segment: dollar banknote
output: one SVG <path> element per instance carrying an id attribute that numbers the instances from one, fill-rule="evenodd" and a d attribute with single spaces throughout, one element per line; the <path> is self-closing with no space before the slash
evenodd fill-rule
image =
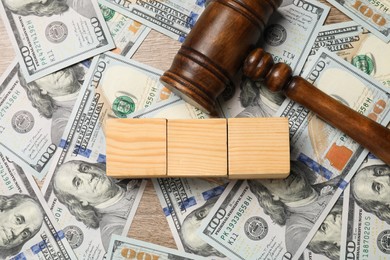
<path id="1" fill-rule="evenodd" d="M 383 41 L 388 43 L 390 40 L 390 2 L 387 0 L 379 0 L 375 1 L 367 0 L 326 0 L 331 4 L 339 10 L 348 16 L 353 20 L 364 27 L 369 30 Z"/>
<path id="2" fill-rule="evenodd" d="M 157 245 L 134 239 L 122 236 L 112 235 L 109 249 L 106 260 L 116 260 L 139 259 L 146 259 L 155 260 L 159 259 L 164 260 L 186 260 L 205 259 L 198 256 L 194 257 L 193 255 Z"/>
<path id="3" fill-rule="evenodd" d="M 342 250 L 340 259 L 388 259 L 390 256 L 389 235 L 390 237 L 389 199 L 388 193 L 390 185 L 389 179 L 390 173 L 390 166 L 384 163 L 370 154 L 369 154 L 350 182 L 349 188 L 345 190 L 345 195 L 348 202 L 343 208 L 343 214 L 347 219 L 347 224 L 343 226 L 342 232 L 343 236 L 341 247 Z"/>
<path id="4" fill-rule="evenodd" d="M 99 0 L 100 3 L 128 17 L 145 25 L 178 41 L 183 42 L 189 32 L 196 22 L 200 15 L 204 11 L 205 0 L 163 0 L 165 1 L 157 0 Z"/>
<path id="5" fill-rule="evenodd" d="M 78 259 L 104 259 L 110 240 L 111 235 L 115 234 L 122 235 L 126 235 L 133 219 L 146 185 L 146 180 L 135 180 L 125 179 L 119 181 L 107 176 L 106 171 L 105 163 L 75 157 L 74 152 L 78 148 L 70 146 L 68 149 L 63 149 L 54 156 L 55 161 L 51 170 L 46 178 L 42 190 L 45 199 L 68 240 L 69 243 Z"/>
<path id="6" fill-rule="evenodd" d="M 172 92 L 162 85 L 159 80 L 162 72 L 149 66 L 122 57 L 112 53 L 107 53 L 96 58 L 96 72 L 92 80 L 93 84 L 97 85 L 96 91 L 100 93 L 101 97 L 106 100 L 109 105 L 110 112 L 113 116 L 121 118 L 127 117 L 132 113 L 138 110 L 152 105 L 160 101 L 168 99 L 173 95 Z"/>
<path id="7" fill-rule="evenodd" d="M 60 228 L 42 195 L 31 174 L 0 152 L 0 177 L 1 175 L 0 190 L 0 259 L 73 259 L 77 259 L 71 247 L 66 238 L 66 234 Z"/>
<path id="8" fill-rule="evenodd" d="M 131 118 L 156 118 L 177 119 L 203 119 L 211 117 L 204 112 L 181 99 L 177 96 L 173 96 L 168 99 L 160 102 L 138 111 L 130 115 Z"/>
<path id="9" fill-rule="evenodd" d="M 290 133 L 291 158 L 303 163 L 316 173 L 316 183 L 331 181 L 337 181 L 339 187 L 344 188 L 368 153 L 364 148 L 340 131 L 330 126 L 304 107 L 290 100 L 286 100 L 276 115 L 289 117 Z M 327 94 L 353 109 L 383 125 L 387 125 L 390 119 L 389 96 L 388 90 L 381 84 L 333 53 L 322 47 L 302 74 L 308 81 Z M 316 231 L 324 217 L 329 212 L 330 208 L 326 209 L 313 227 Z M 332 201 L 339 195 L 342 189 L 338 189 L 334 195 Z M 308 239 L 302 245 L 307 245 Z M 312 230 L 308 237 L 312 235 Z"/>
<path id="10" fill-rule="evenodd" d="M 198 256 L 208 257 L 214 259 L 225 258 L 223 251 L 219 251 L 214 248 L 203 241 L 196 233 L 202 221 L 208 214 L 218 198 L 223 191 L 226 185 L 226 180 L 222 179 L 217 179 L 213 182 L 207 181 L 202 179 L 182 178 L 166 178 L 164 179 L 153 179 L 152 181 L 173 236 L 179 250 L 194 254 Z"/>
<path id="11" fill-rule="evenodd" d="M 329 12 L 329 7 L 317 1 L 293 0 L 284 0 L 281 5 L 271 17 L 258 47 L 262 48 L 267 52 L 271 54 L 275 63 L 280 62 L 288 64 L 292 69 L 295 74 L 299 74 L 309 54 L 316 37 L 324 22 Z M 223 117 L 268 117 L 274 115 L 284 100 L 284 96 L 270 92 L 261 84 L 244 77 L 238 87 L 234 90 L 227 89 L 219 100 L 221 109 L 223 112 Z"/>
<path id="12" fill-rule="evenodd" d="M 114 48 L 115 46 L 112 38 L 98 6 L 95 1 L 50 1 L 50 3 L 36 2 L 32 3 L 23 1 L 2 0 L 0 5 L 1 13 L 6 28 L 15 49 L 24 76 L 27 83 L 59 70 L 92 57 L 96 55 Z"/>
<path id="13" fill-rule="evenodd" d="M 148 106 L 166 96 L 162 92 L 162 86 L 158 81 L 158 74 L 151 68 L 113 53 L 108 52 L 97 56 L 93 59 L 82 88 L 62 137 L 59 148 L 53 157 L 53 162 L 46 177 L 42 188 L 45 198 L 60 224 L 71 238 L 71 245 L 79 259 L 102 259 L 106 252 L 111 234 L 126 234 L 134 215 L 145 186 L 145 181 L 139 180 L 126 180 L 119 182 L 111 178 L 107 177 L 105 165 L 106 160 L 105 147 L 104 120 L 110 112 L 119 117 Z"/>
<path id="14" fill-rule="evenodd" d="M 59 146 L 61 148 L 73 147 L 72 156 L 90 160 L 96 162 L 105 163 L 106 158 L 105 151 L 105 121 L 109 116 L 122 118 L 127 116 L 136 111 L 142 109 L 162 100 L 170 98 L 171 93 L 158 80 L 161 72 L 153 68 L 111 52 L 108 52 L 97 56 L 93 59 L 83 84 L 65 128 L 64 133 L 60 139 Z"/>
<path id="15" fill-rule="evenodd" d="M 302 260 L 336 260 L 345 259 L 341 255 L 341 250 L 342 228 L 347 225 L 347 221 L 343 214 L 343 209 L 344 201 L 348 203 L 343 195 L 348 188 L 346 188 L 322 223 L 317 231 L 314 235 L 307 248 L 304 252 L 301 257 Z"/>
<path id="16" fill-rule="evenodd" d="M 331 51 L 336 53 L 337 55 L 382 83 L 385 86 L 390 88 L 390 67 L 387 65 L 390 54 L 390 43 L 386 43 L 370 32 L 362 26 L 353 21 L 333 24 L 323 26 L 316 39 L 309 57 L 308 59 L 317 52 L 320 47 L 324 47 Z"/>
<path id="17" fill-rule="evenodd" d="M 304 164 L 297 162 L 292 162 L 290 175 L 286 179 L 272 180 L 250 180 L 230 182 L 226 189 L 202 223 L 198 231 L 201 238 L 210 245 L 226 255 L 229 259 L 265 259 L 269 260 L 286 259 L 298 259 L 309 244 L 305 241 L 317 220 L 322 222 L 321 215 L 322 211 L 330 210 L 333 198 L 340 195 L 340 190 L 337 186 L 330 183 L 314 183 L 316 173 L 308 169 Z"/>
<path id="18" fill-rule="evenodd" d="M 341 174 L 342 175 L 349 171 L 355 172 L 367 153 L 361 146 L 343 133 L 327 124 L 306 108 L 286 98 L 286 100 L 276 115 L 289 117 L 290 131 L 291 157 L 295 160 L 302 161 L 318 172 L 322 180 L 330 179 Z M 320 49 L 302 74 L 302 76 L 315 86 L 327 94 L 353 109 L 383 125 L 387 125 L 390 117 L 390 107 L 388 106 L 390 99 L 388 90 L 379 82 L 367 75 L 333 53 L 323 48 Z"/>
<path id="19" fill-rule="evenodd" d="M 217 203 L 202 224 L 199 235 L 209 244 L 234 259 L 299 259 L 318 229 L 326 218 L 350 179 L 368 152 L 337 130 L 328 126 L 305 108 L 286 99 L 278 114 L 289 118 L 290 130 L 291 162 L 291 171 L 289 177 L 283 180 L 254 180 L 232 183 L 227 187 Z M 308 65 L 302 75 L 317 87 L 364 114 L 368 115 L 377 111 L 377 122 L 384 124 L 388 123 L 390 110 L 386 106 L 380 114 L 374 105 L 382 100 L 388 103 L 388 94 L 380 84 L 350 64 L 322 48 L 317 54 L 312 63 Z"/>
<path id="20" fill-rule="evenodd" d="M 115 44 L 116 48 L 112 51 L 123 56 L 127 58 L 131 58 L 148 34 L 151 29 L 142 24 L 127 17 L 103 5 L 99 5 L 104 18 L 108 26 L 110 32 Z"/>
<path id="21" fill-rule="evenodd" d="M 74 105 L 86 72 L 88 68 L 81 63 L 61 70 L 43 77 L 37 80 L 27 83 L 21 72 L 19 64 L 15 59 L 4 73 L 0 82 L 0 150 L 10 158 L 16 161 L 41 181 L 48 171 L 54 153 L 59 145 L 62 134 Z"/>

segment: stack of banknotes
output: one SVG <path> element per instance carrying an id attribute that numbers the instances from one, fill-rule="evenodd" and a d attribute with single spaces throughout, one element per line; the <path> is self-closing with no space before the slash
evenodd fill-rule
<path id="1" fill-rule="evenodd" d="M 338 130 L 327 124 L 306 108 L 280 95 L 269 92 L 262 84 L 243 77 L 235 89 L 228 89 L 218 100 L 219 117 L 288 117 L 290 126 L 291 172 L 288 178 L 281 180 L 210 180 L 193 178 L 179 179 L 132 179 L 118 180 L 106 176 L 105 125 L 106 118 L 208 118 L 208 115 L 177 97 L 159 82 L 162 71 L 131 58 L 152 29 L 182 43 L 208 3 L 204 0 L 0 0 L 0 14 L 17 56 L 0 78 L 0 259 L 254 259 L 258 260 L 325 259 L 390 259 L 390 167 Z M 271 18 L 259 45 L 273 56 L 275 62 L 287 63 L 298 74 L 334 98 L 386 127 L 390 120 L 390 2 L 378 0 L 326 0 L 351 18 L 350 22 L 324 24 L 331 6 L 315 0 L 285 0 Z M 143 195 L 148 180 L 152 182 L 177 247 L 172 249 L 126 237 Z"/>

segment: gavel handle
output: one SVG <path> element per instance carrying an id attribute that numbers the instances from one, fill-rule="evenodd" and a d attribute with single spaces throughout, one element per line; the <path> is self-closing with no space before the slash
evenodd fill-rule
<path id="1" fill-rule="evenodd" d="M 260 49 L 256 49 L 246 59 L 243 70 L 245 75 L 254 80 L 263 79 L 266 86 L 272 91 L 281 91 L 290 99 L 304 106 L 316 114 L 326 122 L 340 130 L 367 149 L 384 162 L 390 165 L 390 130 L 371 119 L 346 106 L 323 92 L 301 77 L 297 76 L 292 77 L 292 72 L 290 67 L 284 63 L 273 64 L 272 56 Z"/>

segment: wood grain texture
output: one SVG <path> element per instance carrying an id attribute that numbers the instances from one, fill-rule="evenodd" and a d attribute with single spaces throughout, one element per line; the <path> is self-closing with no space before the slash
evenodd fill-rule
<path id="1" fill-rule="evenodd" d="M 270 178 L 274 179 L 287 177 L 290 171 L 290 159 L 289 130 L 287 118 L 228 118 L 228 131 L 229 179 L 237 179 Z"/>
<path id="2" fill-rule="evenodd" d="M 320 0 L 318 1 L 330 7 L 331 8 L 328 16 L 326 20 L 325 19 L 325 24 L 330 24 L 342 22 L 351 21 L 351 19 L 335 7 L 329 3 L 325 0 Z"/>
<path id="3" fill-rule="evenodd" d="M 167 158 L 166 149 L 167 136 L 166 129 L 166 119 L 141 119 L 112 118 L 107 119 L 105 132 L 106 136 L 106 145 L 107 175 L 116 178 L 151 178 L 166 177 L 167 172 L 166 159 Z"/>
<path id="4" fill-rule="evenodd" d="M 132 59 L 133 59 L 161 70 L 162 72 L 169 69 L 173 59 L 181 45 L 180 42 L 174 40 L 156 31 L 152 30 L 133 56 Z"/>
<path id="5" fill-rule="evenodd" d="M 227 136 L 226 119 L 189 119 L 187 120 L 168 120 L 167 135 L 167 154 L 168 176 L 175 177 L 227 177 Z"/>
<path id="6" fill-rule="evenodd" d="M 129 231 L 128 236 L 134 238 L 175 249 L 177 248 L 153 186 L 149 180 Z M 180 43 L 162 34 L 152 30 L 146 39 L 142 44 L 133 57 L 136 60 L 159 69 L 163 71 L 167 70 L 170 66 L 174 56 L 180 47 Z M 0 23 L 0 30 L 2 37 L 0 37 L 0 74 L 2 75 L 15 57 L 15 52 L 3 25 L 2 20 Z M 328 24 L 351 20 L 335 8 L 333 6 L 325 23 Z M 331 6 L 325 0 L 321 0 L 322 3 Z M 36 181 L 41 188 L 43 182 Z"/>
<path id="7" fill-rule="evenodd" d="M 172 236 L 168 223 L 162 209 L 161 205 L 157 196 L 151 180 L 148 180 L 143 196 L 141 200 L 128 234 L 128 237 L 139 239 L 139 240 L 152 243 L 171 248 L 177 248 Z"/>

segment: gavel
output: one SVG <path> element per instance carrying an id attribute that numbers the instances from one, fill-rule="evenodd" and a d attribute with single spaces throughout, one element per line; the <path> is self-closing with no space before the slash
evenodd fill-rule
<path id="1" fill-rule="evenodd" d="M 271 15 L 281 4 L 283 0 L 209 0 L 205 9 L 199 19 L 186 38 L 174 59 L 170 68 L 161 76 L 160 80 L 165 86 L 191 104 L 208 113 L 215 113 L 215 105 L 217 97 L 228 87 L 234 87 L 234 79 L 242 67 L 244 75 L 254 80 L 262 80 L 267 88 L 275 93 L 281 91 L 284 95 L 315 113 L 326 122 L 340 130 L 367 149 L 385 163 L 390 165 L 390 130 L 369 118 L 344 105 L 326 94 L 301 77 L 292 75 L 292 70 L 288 65 L 281 63 L 274 64 L 272 56 L 261 49 L 255 49 L 258 42 Z"/>

